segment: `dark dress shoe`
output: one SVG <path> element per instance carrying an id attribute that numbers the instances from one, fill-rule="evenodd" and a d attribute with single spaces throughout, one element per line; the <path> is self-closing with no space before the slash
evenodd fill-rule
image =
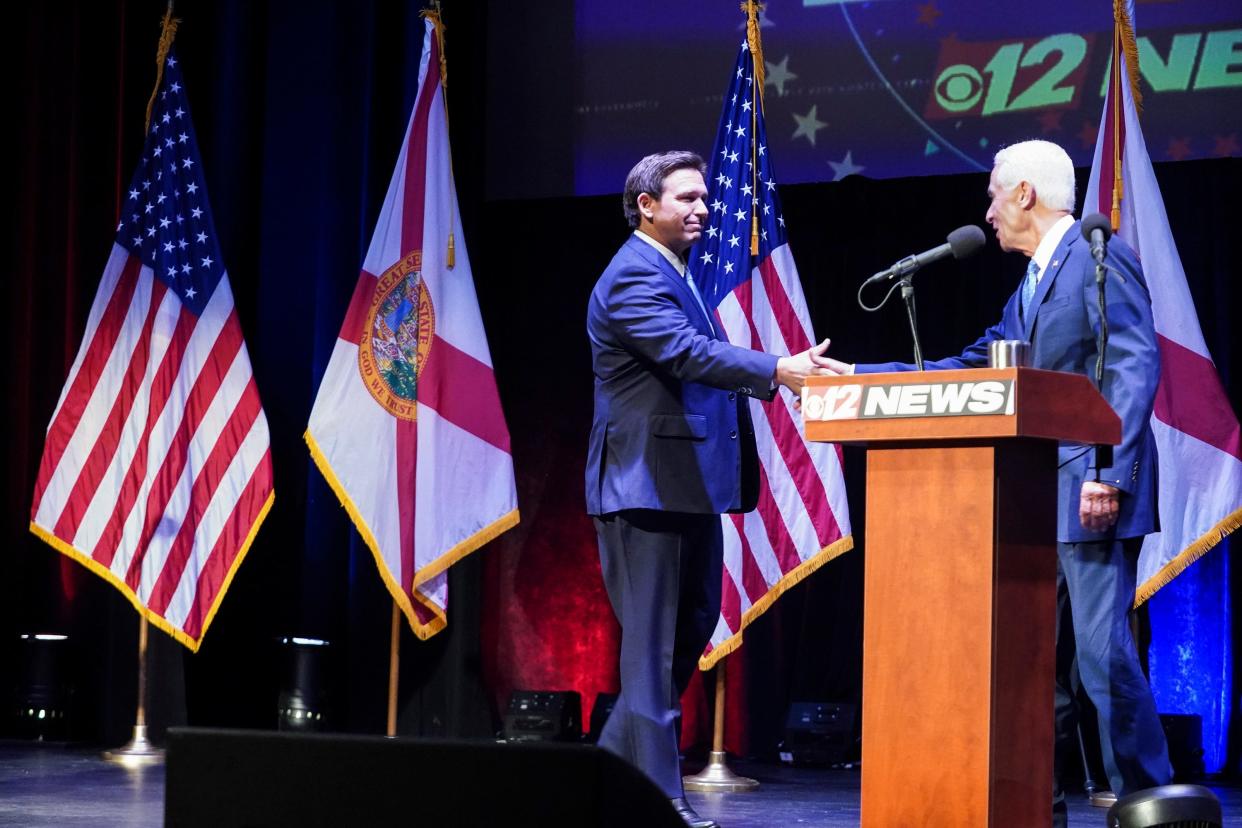
<path id="1" fill-rule="evenodd" d="M 701 816 L 694 810 L 685 797 L 677 797 L 671 799 L 672 804 L 678 815 L 689 828 L 721 828 L 720 824 L 713 820 Z"/>

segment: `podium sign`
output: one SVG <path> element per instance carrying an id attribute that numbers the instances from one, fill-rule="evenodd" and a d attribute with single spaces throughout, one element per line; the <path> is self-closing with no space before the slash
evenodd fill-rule
<path id="1" fill-rule="evenodd" d="M 862 825 L 1047 826 L 1051 820 L 1052 734 L 1056 563 L 1055 538 L 1057 442 L 1117 443 L 1121 423 L 1085 376 L 1023 368 L 877 374 L 810 378 L 801 398 L 807 439 L 865 444 L 867 448 L 867 488 L 862 746 Z"/>

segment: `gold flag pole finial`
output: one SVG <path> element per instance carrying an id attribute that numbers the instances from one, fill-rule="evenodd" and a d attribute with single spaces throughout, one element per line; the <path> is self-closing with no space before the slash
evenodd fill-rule
<path id="1" fill-rule="evenodd" d="M 173 42 L 180 19 L 173 17 L 173 0 L 169 0 L 162 23 L 161 35 L 159 40 L 156 59 L 157 69 L 156 83 L 147 106 L 144 133 L 150 129 L 150 121 L 158 91 L 162 82 L 163 73 L 166 59 Z"/>
<path id="2" fill-rule="evenodd" d="M 753 105 L 751 109 L 752 120 L 751 139 L 752 160 L 751 164 L 752 176 L 752 193 L 758 193 L 758 153 L 757 116 L 761 106 L 765 80 L 765 66 L 763 57 L 759 17 L 764 6 L 756 0 L 744 0 L 740 7 L 747 15 L 747 44 L 752 56 L 753 71 L 751 80 Z M 751 215 L 751 256 L 759 255 L 759 221 L 757 197 L 753 197 Z"/>
<path id="3" fill-rule="evenodd" d="M 444 102 L 446 127 L 448 123 L 447 90 L 447 63 L 446 59 L 444 33 L 446 28 L 442 20 L 440 0 L 434 0 L 432 8 L 425 9 L 421 12 L 421 16 L 432 21 L 434 29 L 438 48 L 441 92 Z M 450 269 L 455 268 L 455 253 L 454 210 L 450 209 L 448 213 L 450 223 L 446 251 L 446 266 Z M 449 165 L 450 181 L 453 181 L 452 163 L 450 151 Z"/>

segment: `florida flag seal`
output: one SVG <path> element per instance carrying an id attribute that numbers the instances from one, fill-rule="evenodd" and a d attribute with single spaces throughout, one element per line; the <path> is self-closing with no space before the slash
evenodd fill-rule
<path id="1" fill-rule="evenodd" d="M 359 346 L 358 365 L 363 381 L 374 399 L 396 417 L 408 420 L 417 420 L 417 389 L 418 375 L 427 362 L 434 336 L 434 310 L 432 300 L 421 277 L 421 251 L 413 251 L 388 269 L 377 281 Z"/>

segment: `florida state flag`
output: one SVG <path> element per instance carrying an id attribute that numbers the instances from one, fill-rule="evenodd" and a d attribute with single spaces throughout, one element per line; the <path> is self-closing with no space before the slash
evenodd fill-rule
<path id="1" fill-rule="evenodd" d="M 448 593 L 446 571 L 454 562 L 519 522 L 510 441 L 499 398 L 465 247 L 457 233 L 459 214 L 453 185 L 442 79 L 442 45 L 438 20 L 431 14 L 426 21 L 417 95 L 405 138 L 357 285 L 316 398 L 305 437 L 313 457 L 373 553 L 383 579 L 417 635 L 425 639 L 445 627 Z"/>

